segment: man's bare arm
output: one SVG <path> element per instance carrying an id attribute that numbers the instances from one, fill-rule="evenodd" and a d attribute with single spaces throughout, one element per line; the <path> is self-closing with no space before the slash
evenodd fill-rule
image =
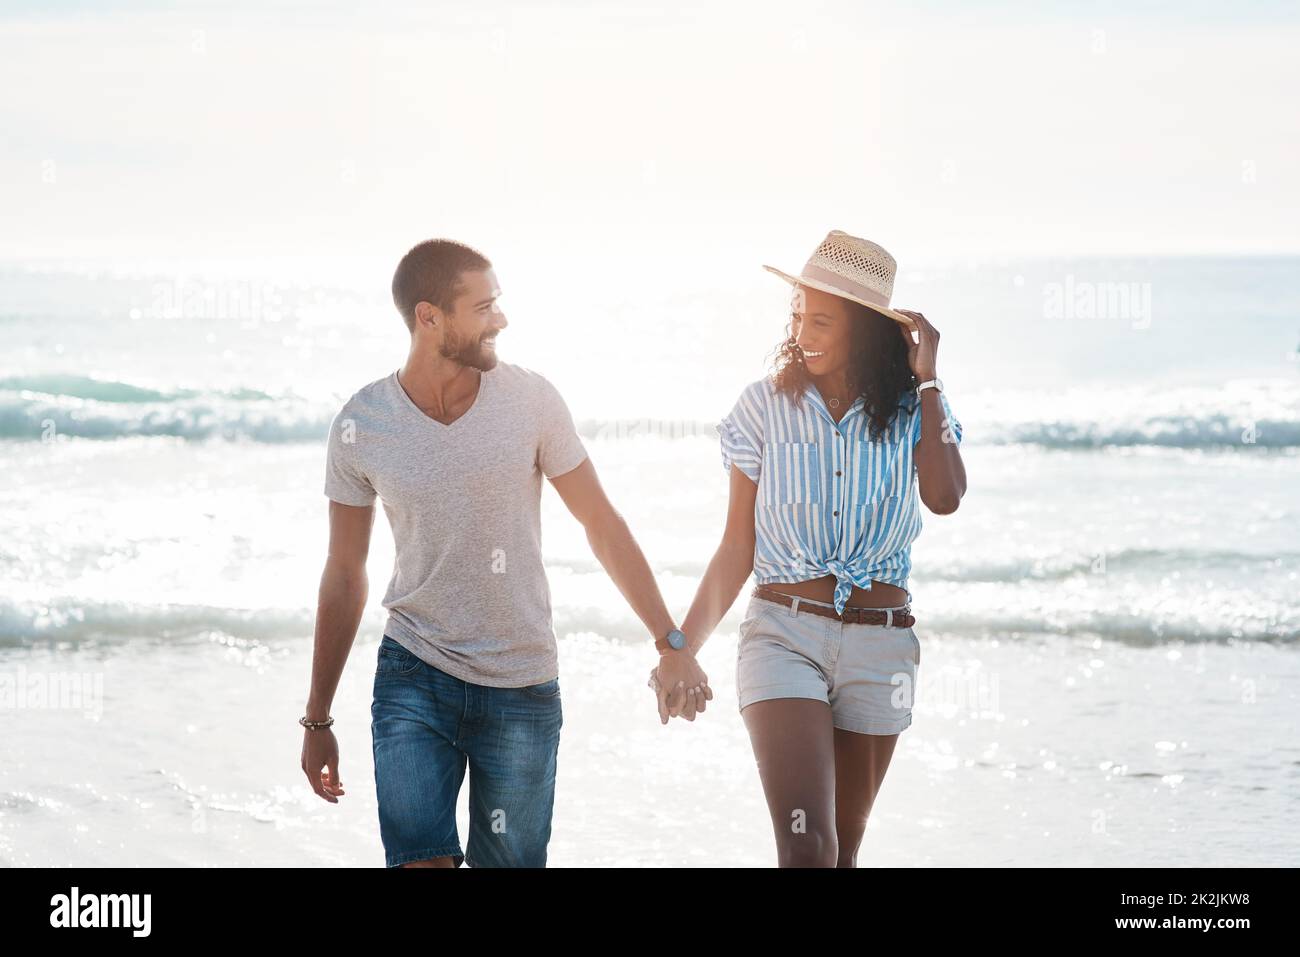
<path id="1" fill-rule="evenodd" d="M 593 552 L 634 611 L 654 637 L 664 637 L 676 624 L 667 609 L 650 567 L 626 522 L 609 501 L 600 484 L 592 461 L 589 457 L 573 470 L 550 480 L 569 510 L 583 526 Z"/>
<path id="2" fill-rule="evenodd" d="M 675 627 L 649 565 L 625 521 L 609 501 L 600 485 L 593 463 L 588 458 L 576 468 L 551 480 L 569 510 L 583 525 L 593 552 L 635 612 L 655 638 L 662 638 Z M 713 694 L 707 683 L 707 676 L 696 660 L 691 648 L 663 651 L 657 667 L 664 685 L 657 696 L 661 722 L 666 724 L 671 717 L 681 716 L 693 721 L 697 712 L 704 711 Z"/>
<path id="3" fill-rule="evenodd" d="M 314 721 L 326 718 L 359 625 L 368 595 L 366 564 L 375 511 L 374 506 L 354 507 L 330 500 L 329 505 L 330 534 L 328 553 L 320 584 L 314 638 L 313 664 L 306 715 Z"/>
<path id="4" fill-rule="evenodd" d="M 329 504 L 330 530 L 329 550 L 319 589 L 311 679 L 306 714 L 310 720 L 324 720 L 327 716 L 363 613 L 368 591 L 366 561 L 375 511 L 373 506 L 358 507 L 345 505 L 331 500 Z M 324 800 L 334 803 L 345 793 L 340 779 L 338 744 L 331 728 L 305 729 L 301 765 L 314 792 Z"/>

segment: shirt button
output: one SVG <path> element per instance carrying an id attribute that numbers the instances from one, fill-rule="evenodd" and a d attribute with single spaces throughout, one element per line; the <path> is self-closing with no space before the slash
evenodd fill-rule
<path id="1" fill-rule="evenodd" d="M 833 513 L 833 515 L 837 517 L 839 513 L 836 509 Z"/>
<path id="2" fill-rule="evenodd" d="M 842 475 L 842 474 L 841 470 L 837 470 L 836 469 L 835 474 L 837 477 Z"/>

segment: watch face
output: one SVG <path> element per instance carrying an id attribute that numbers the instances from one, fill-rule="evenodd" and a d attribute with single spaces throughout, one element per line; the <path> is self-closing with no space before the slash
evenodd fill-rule
<path id="1" fill-rule="evenodd" d="M 679 630 L 675 629 L 670 631 L 667 637 L 670 645 L 675 649 L 679 650 L 685 646 L 685 634 Z"/>

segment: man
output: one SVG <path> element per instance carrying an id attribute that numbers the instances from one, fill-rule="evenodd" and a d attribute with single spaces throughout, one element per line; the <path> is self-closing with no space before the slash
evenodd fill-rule
<path id="1" fill-rule="evenodd" d="M 320 587 L 310 694 L 306 710 L 302 767 L 317 794 L 334 804 L 343 793 L 329 708 L 369 593 L 365 567 L 376 497 L 383 501 L 395 537 L 395 566 L 382 604 L 390 612 L 376 661 L 372 731 L 380 831 L 388 866 L 545 866 L 562 714 L 550 593 L 540 555 L 540 492 L 543 473 L 584 528 L 593 552 L 654 637 L 660 652 L 659 718 L 693 717 L 712 696 L 705 676 L 663 602 L 650 568 L 622 517 L 607 500 L 562 396 L 540 373 L 497 359 L 496 339 L 508 324 L 497 302 L 501 290 L 489 259 L 461 243 L 435 239 L 415 246 L 400 261 L 393 279 L 393 297 L 411 335 L 403 368 L 358 390 L 330 425 L 324 490 L 329 499 L 330 547 Z M 470 770 L 470 835 L 464 853 L 459 841 L 454 813 L 467 762 Z"/>

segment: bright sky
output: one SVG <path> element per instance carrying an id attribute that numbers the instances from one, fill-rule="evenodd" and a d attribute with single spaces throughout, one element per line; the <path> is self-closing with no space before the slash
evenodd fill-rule
<path id="1" fill-rule="evenodd" d="M 390 266 L 417 239 L 445 234 L 542 267 L 652 282 L 662 274 L 760 261 L 798 267 L 828 229 L 839 228 L 882 242 L 903 262 L 1027 253 L 1136 254 L 1300 252 L 1300 56 L 1300 18 L 1289 4 L 1176 4 L 1170 14 L 1142 2 L 1050 4 L 866 3 L 501 3 L 241 3 L 125 4 L 109 14 L 82 3 L 6 3 L 0 15 L 0 257 L 226 260 Z"/>

